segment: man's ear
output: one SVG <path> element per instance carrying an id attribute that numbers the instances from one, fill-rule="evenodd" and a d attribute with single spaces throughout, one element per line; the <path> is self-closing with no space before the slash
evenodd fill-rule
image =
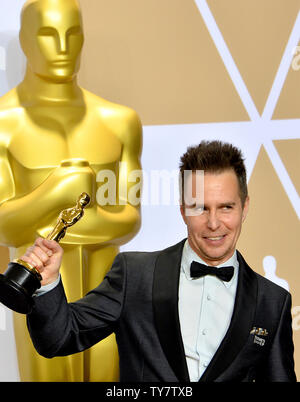
<path id="1" fill-rule="evenodd" d="M 244 222 L 244 220 L 245 220 L 248 213 L 249 207 L 249 196 L 247 196 L 247 197 L 244 204 L 242 216 L 242 222 Z"/>
<path id="2" fill-rule="evenodd" d="M 186 221 L 185 208 L 184 204 L 182 204 L 181 203 L 180 208 L 181 215 L 186 225 Z"/>

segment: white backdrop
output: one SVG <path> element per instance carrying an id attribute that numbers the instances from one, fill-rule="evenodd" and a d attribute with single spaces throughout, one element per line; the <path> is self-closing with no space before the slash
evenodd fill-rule
<path id="1" fill-rule="evenodd" d="M 144 126 L 144 141 L 142 159 L 142 165 L 145 175 L 144 201 L 142 207 L 142 228 L 136 237 L 129 243 L 122 247 L 122 250 L 151 250 L 160 249 L 179 241 L 186 235 L 185 228 L 179 213 L 179 208 L 173 200 L 176 196 L 171 198 L 171 205 L 161 205 L 162 201 L 156 205 L 151 205 L 151 200 L 147 200 L 147 192 L 151 185 L 151 176 L 155 165 L 155 170 L 160 171 L 165 170 L 169 172 L 177 170 L 180 157 L 189 145 L 198 144 L 201 139 L 219 139 L 233 143 L 241 148 L 246 158 L 246 164 L 249 180 L 261 146 L 263 145 L 299 219 L 300 217 L 300 206 L 298 194 L 274 146 L 272 141 L 276 139 L 287 139 L 300 138 L 300 120 L 282 120 L 270 121 L 293 58 L 293 49 L 297 46 L 300 36 L 300 13 L 293 28 L 274 81 L 263 114 L 259 114 L 253 101 L 205 1 L 195 1 L 239 95 L 251 120 L 244 122 L 151 126 Z M 0 0 L 0 97 L 21 80 L 24 71 L 25 61 L 18 43 L 19 16 L 24 0 Z M 11 312 L 0 305 L 0 381 L 19 381 L 12 322 Z M 161 226 L 168 230 L 156 230 Z M 173 187 L 177 189 L 176 181 Z M 277 281 L 275 276 L 270 278 Z M 289 287 L 287 282 L 284 287 Z"/>

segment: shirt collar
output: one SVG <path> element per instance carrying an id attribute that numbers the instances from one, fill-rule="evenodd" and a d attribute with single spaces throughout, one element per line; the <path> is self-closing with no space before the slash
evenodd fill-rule
<path id="1" fill-rule="evenodd" d="M 192 261 L 196 261 L 206 265 L 209 265 L 201 259 L 195 252 L 191 247 L 189 244 L 188 239 L 187 239 L 184 245 L 182 255 L 181 266 L 181 270 L 185 275 L 188 280 L 193 280 L 190 275 L 190 266 L 192 262 Z M 234 268 L 234 274 L 230 281 L 226 282 L 222 281 L 225 286 L 228 287 L 232 284 L 236 277 L 238 273 L 239 264 L 238 262 L 236 250 L 235 251 L 231 258 L 216 267 L 219 268 L 225 266 L 233 266 Z"/>

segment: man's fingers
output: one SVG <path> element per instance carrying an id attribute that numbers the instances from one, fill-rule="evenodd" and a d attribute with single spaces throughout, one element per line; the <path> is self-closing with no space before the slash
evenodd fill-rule
<path id="1" fill-rule="evenodd" d="M 21 260 L 28 263 L 32 266 L 35 267 L 35 263 L 32 259 L 25 255 L 23 255 L 21 259 L 23 259 Z"/>
<path id="2" fill-rule="evenodd" d="M 54 253 L 62 252 L 62 247 L 58 244 L 59 243 L 53 240 L 43 239 L 42 238 L 42 242 L 44 246 L 45 247 L 49 250 L 50 250 Z"/>
<path id="3" fill-rule="evenodd" d="M 35 242 L 35 245 L 39 246 L 50 258 L 53 254 L 52 248 L 51 250 L 47 245 L 48 244 L 44 244 L 44 239 L 40 237 L 41 238 L 37 238 Z"/>
<path id="4" fill-rule="evenodd" d="M 47 263 L 49 259 L 49 256 L 46 251 L 45 253 L 40 247 L 35 247 L 33 251 L 33 252 L 39 259 L 40 260 L 44 263 L 43 264 Z"/>
<path id="5" fill-rule="evenodd" d="M 39 246 L 35 244 L 35 245 L 28 248 L 24 256 L 30 259 L 31 263 L 31 264 L 40 269 L 45 265 L 48 263 L 50 256 Z"/>
<path id="6" fill-rule="evenodd" d="M 42 269 L 44 265 L 43 263 L 35 254 L 31 253 L 26 254 L 21 257 L 22 260 L 28 263 L 32 266 L 40 270 Z"/>

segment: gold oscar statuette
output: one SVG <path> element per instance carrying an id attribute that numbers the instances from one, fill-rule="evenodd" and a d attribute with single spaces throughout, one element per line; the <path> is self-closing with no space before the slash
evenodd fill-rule
<path id="1" fill-rule="evenodd" d="M 21 259 L 18 259 L 13 262 L 10 262 L 7 269 L 4 274 L 0 274 L 0 302 L 9 308 L 19 313 L 26 314 L 31 311 L 33 304 L 33 295 L 41 286 L 42 277 L 37 269 Z M 51 233 L 47 237 L 47 239 L 59 242 L 65 235 L 67 228 L 72 226 L 81 219 L 84 213 L 84 208 L 90 203 L 90 196 L 86 193 L 82 193 L 74 207 L 63 210 L 59 215 L 56 225 Z"/>

